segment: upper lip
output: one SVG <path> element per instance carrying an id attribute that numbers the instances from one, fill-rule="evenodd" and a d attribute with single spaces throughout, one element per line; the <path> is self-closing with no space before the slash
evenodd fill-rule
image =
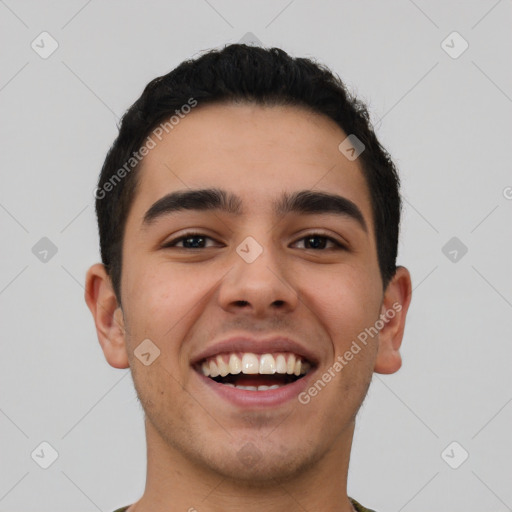
<path id="1" fill-rule="evenodd" d="M 239 352 L 259 354 L 275 353 L 280 352 L 289 352 L 298 355 L 314 365 L 318 365 L 318 357 L 311 351 L 296 341 L 286 336 L 273 336 L 260 339 L 244 335 L 240 335 L 225 339 L 211 345 L 192 358 L 191 364 L 194 365 L 205 359 L 222 353 Z"/>

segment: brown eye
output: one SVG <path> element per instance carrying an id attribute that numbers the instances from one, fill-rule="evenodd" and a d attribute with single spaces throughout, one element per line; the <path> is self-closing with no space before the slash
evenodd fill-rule
<path id="1" fill-rule="evenodd" d="M 198 249 L 207 248 L 207 240 L 213 241 L 213 239 L 200 233 L 188 233 L 184 235 L 170 241 L 164 244 L 162 248 L 168 248 L 175 247 L 183 249 Z"/>
<path id="2" fill-rule="evenodd" d="M 328 249 L 344 249 L 344 246 L 335 240 L 333 238 L 318 234 L 312 234 L 305 237 L 301 238 L 298 242 L 304 241 L 304 248 L 307 249 L 319 250 Z M 329 248 L 328 244 L 332 244 Z"/>

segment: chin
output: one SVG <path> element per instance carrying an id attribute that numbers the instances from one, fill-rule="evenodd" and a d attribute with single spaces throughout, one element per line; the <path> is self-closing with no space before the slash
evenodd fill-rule
<path id="1" fill-rule="evenodd" d="M 236 481 L 249 487 L 264 487 L 271 483 L 275 485 L 276 481 L 283 482 L 296 478 L 301 473 L 313 466 L 316 459 L 313 454 L 307 454 L 289 446 L 283 447 L 273 445 L 266 440 L 266 445 L 263 441 L 257 444 L 249 441 L 236 451 L 232 446 L 229 450 L 222 450 L 222 453 L 212 454 L 208 461 L 204 461 L 215 472 L 232 481 Z"/>

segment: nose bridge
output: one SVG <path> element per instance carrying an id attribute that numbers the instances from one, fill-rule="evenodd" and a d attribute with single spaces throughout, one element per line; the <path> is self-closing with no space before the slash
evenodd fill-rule
<path id="1" fill-rule="evenodd" d="M 273 246 L 272 233 L 267 230 L 246 236 L 236 247 L 232 255 L 233 266 L 221 288 L 220 299 L 222 307 L 226 309 L 243 306 L 259 313 L 278 307 L 286 309 L 294 309 L 297 301 L 297 294 L 286 276 L 284 261 L 280 259 L 279 247 Z"/>

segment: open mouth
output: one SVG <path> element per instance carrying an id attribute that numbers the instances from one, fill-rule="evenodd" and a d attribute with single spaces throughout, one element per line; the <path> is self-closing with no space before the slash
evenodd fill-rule
<path id="1" fill-rule="evenodd" d="M 264 391 L 277 389 L 297 381 L 305 376 L 313 367 L 312 363 L 293 353 L 256 354 L 252 353 L 225 353 L 208 358 L 196 365 L 196 370 L 206 377 L 226 386 L 249 391 Z"/>

